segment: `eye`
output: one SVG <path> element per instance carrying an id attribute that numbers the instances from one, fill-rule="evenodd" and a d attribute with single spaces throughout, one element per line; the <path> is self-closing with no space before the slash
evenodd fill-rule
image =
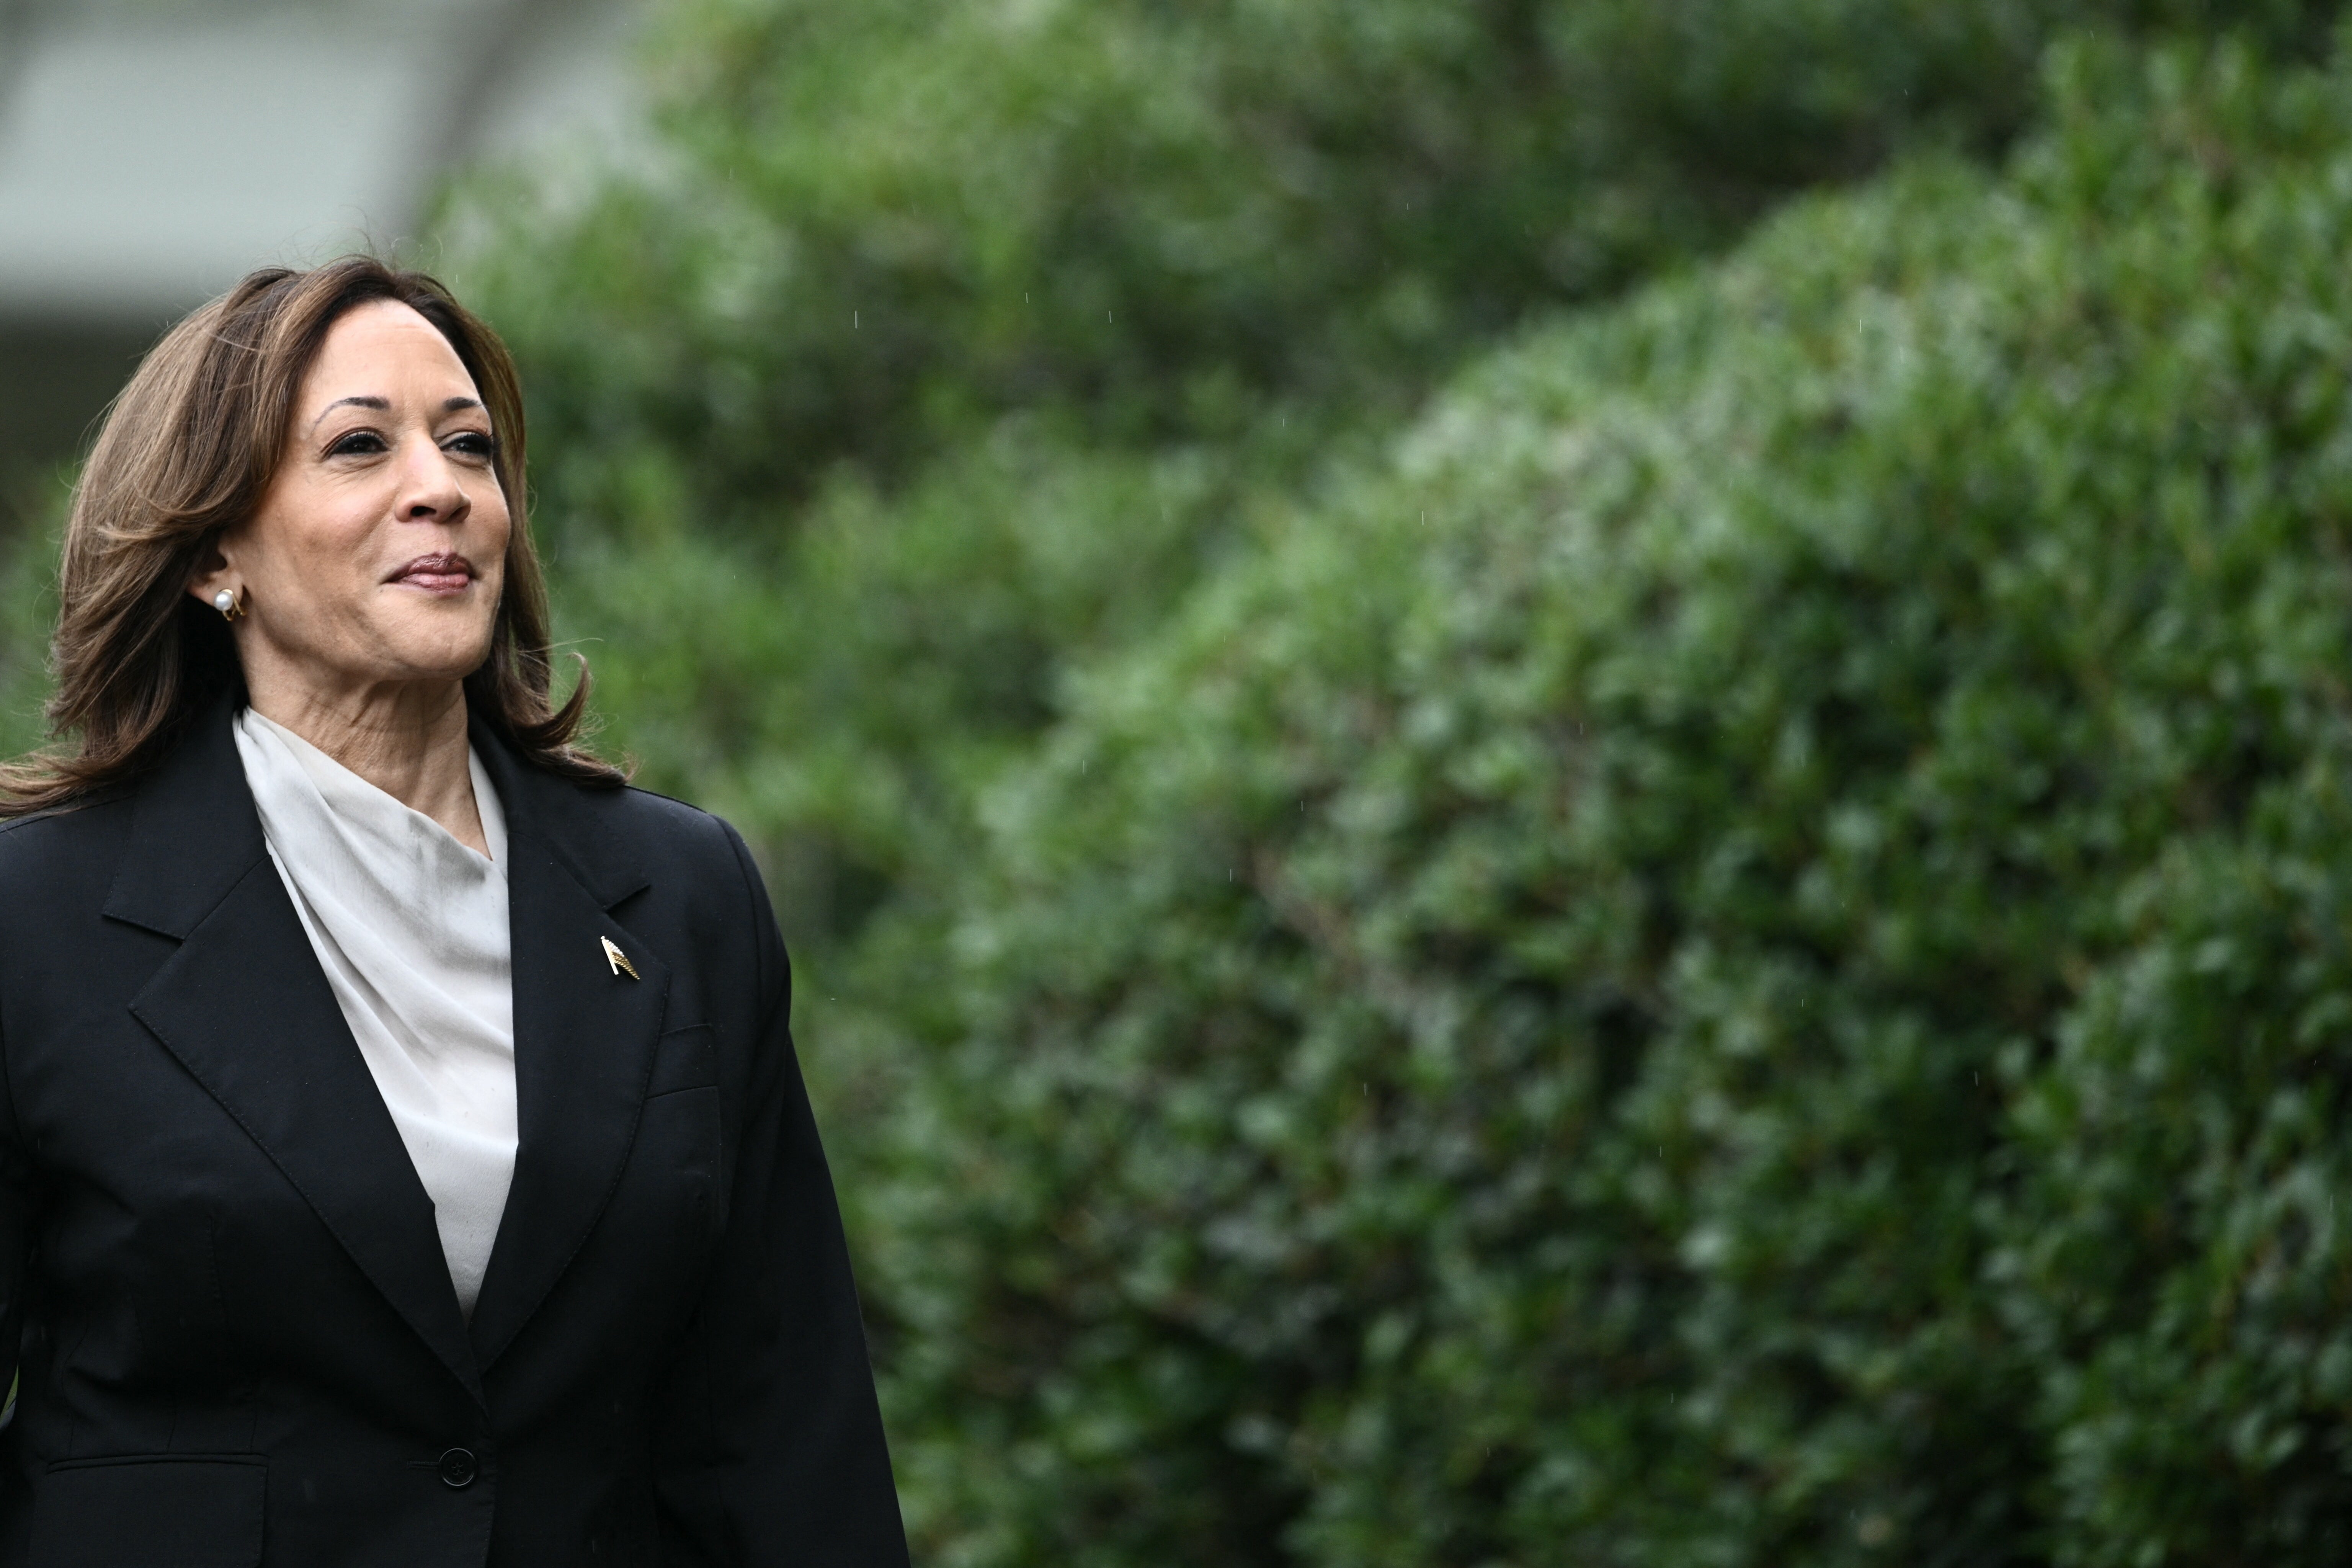
<path id="1" fill-rule="evenodd" d="M 389 450 L 382 437 L 373 431 L 362 429 L 351 432 L 336 439 L 327 449 L 327 456 L 366 455 L 379 454 Z"/>
<path id="2" fill-rule="evenodd" d="M 494 458 L 499 448 L 497 439 L 488 433 L 479 431 L 466 431 L 452 437 L 445 445 L 446 449 L 487 461 Z"/>

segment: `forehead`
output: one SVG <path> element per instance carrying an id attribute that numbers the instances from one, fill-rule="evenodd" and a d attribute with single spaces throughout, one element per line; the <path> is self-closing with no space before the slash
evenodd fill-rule
<path id="1" fill-rule="evenodd" d="M 331 324 L 302 384 L 302 402 L 312 403 L 355 395 L 389 395 L 413 384 L 437 397 L 445 393 L 476 395 L 473 381 L 453 347 L 436 327 L 409 305 L 394 300 L 372 300 L 348 310 Z"/>

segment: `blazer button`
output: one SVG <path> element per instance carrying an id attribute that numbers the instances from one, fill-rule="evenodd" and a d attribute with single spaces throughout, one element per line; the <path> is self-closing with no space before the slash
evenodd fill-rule
<path id="1" fill-rule="evenodd" d="M 464 1447 L 451 1447 L 440 1457 L 437 1468 L 440 1479 L 449 1487 L 460 1489 L 469 1486 L 480 1472 L 475 1453 Z"/>

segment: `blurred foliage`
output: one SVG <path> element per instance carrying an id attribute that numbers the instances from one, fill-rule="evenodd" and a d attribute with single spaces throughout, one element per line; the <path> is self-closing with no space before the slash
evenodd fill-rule
<path id="1" fill-rule="evenodd" d="M 917 1058 L 851 1185 L 875 1296 L 896 1319 L 887 1395 L 912 1520 L 942 1563 L 2335 1563 L 2352 1547 L 2352 73 L 2274 70 L 2244 47 L 2149 55 L 2079 43 L 2053 56 L 2053 122 L 1997 177 L 1940 157 L 1786 215 L 1727 262 L 1530 335 L 1463 376 L 1393 447 L 1194 592 L 1160 633 L 1090 668 L 1034 759 L 998 775 L 950 919 L 876 942 L 865 994 L 903 1019 Z"/>
<path id="2" fill-rule="evenodd" d="M 32 750 L 48 739 L 44 708 L 52 689 L 47 660 L 48 638 L 58 617 L 55 583 L 71 473 L 26 479 L 14 492 L 17 513 L 9 534 L 0 538 L 0 755 L 16 756 Z"/>
<path id="3" fill-rule="evenodd" d="M 781 867 L 788 930 L 803 949 L 850 940 L 898 889 L 928 894 L 932 857 L 968 840 L 973 788 L 1053 716 L 1064 669 L 1135 636 L 1358 445 L 1389 428 L 1482 341 L 1717 247 L 1790 192 L 1867 173 L 1901 147 L 1998 148 L 2032 110 L 2039 52 L 2064 26 L 2235 28 L 2288 55 L 2317 49 L 2329 7 L 2299 0 L 2069 0 L 2038 5 L 1922 0 L 678 0 L 656 62 L 665 137 L 641 170 L 589 184 L 486 173 L 454 195 L 442 220 L 454 271 L 524 359 L 536 437 L 539 518 L 566 585 L 566 626 L 590 634 L 616 744 L 643 759 L 646 781 L 728 811 Z"/>
<path id="4" fill-rule="evenodd" d="M 1359 417 L 1534 308 L 1590 297 L 1719 242 L 1792 190 L 1870 171 L 1906 142 L 1999 143 L 2028 112 L 2040 47 L 2069 25 L 2224 21 L 2286 45 L 2315 39 L 2326 6 L 2144 0 L 1978 5 L 1877 0 L 685 0 L 662 61 L 667 159 L 651 174 L 553 205 L 509 182 L 477 192 L 469 217 L 515 242 L 472 241 L 469 278 L 535 360 L 534 415 L 561 437 L 547 495 L 566 527 L 622 513 L 629 462 L 656 462 L 701 521 L 765 521 L 845 458 L 889 477 L 1004 409 L 1067 407 L 1097 436 L 1234 435 L 1274 397 L 1340 403 Z"/>

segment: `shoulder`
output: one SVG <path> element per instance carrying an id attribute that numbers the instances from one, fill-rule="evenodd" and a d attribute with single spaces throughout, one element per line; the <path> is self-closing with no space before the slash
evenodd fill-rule
<path id="1" fill-rule="evenodd" d="M 131 837 L 133 812 L 128 802 L 116 799 L 80 803 L 69 807 L 0 821 L 0 978 L 10 987 L 28 970 L 75 969 L 86 956 L 111 903 Z"/>
<path id="2" fill-rule="evenodd" d="M 14 899 L 35 893 L 62 893 L 72 885 L 89 882 L 101 889 L 112 877 L 119 850 L 129 836 L 132 805 L 119 791 L 63 807 L 0 820 L 0 883 Z"/>
<path id="3" fill-rule="evenodd" d="M 740 839 L 731 826 L 718 816 L 688 803 L 635 785 L 606 786 L 575 784 L 579 814 L 617 847 L 654 859 L 673 862 L 679 858 L 733 863 Z"/>
<path id="4" fill-rule="evenodd" d="M 740 910 L 737 889 L 764 900 L 758 876 L 739 833 L 720 817 L 686 802 L 633 785 L 595 784 L 541 773 L 530 785 L 535 799 L 528 819 L 607 897 L 620 897 L 625 885 L 654 884 L 695 889 L 702 899 L 716 898 Z M 510 830 L 517 815 L 509 808 Z"/>

